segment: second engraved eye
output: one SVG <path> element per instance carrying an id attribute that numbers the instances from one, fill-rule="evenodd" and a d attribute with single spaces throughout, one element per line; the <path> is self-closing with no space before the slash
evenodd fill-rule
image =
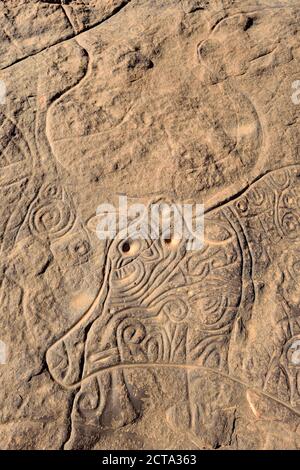
<path id="1" fill-rule="evenodd" d="M 162 244 L 169 250 L 177 250 L 179 245 L 182 238 L 177 234 L 171 233 L 173 234 L 167 233 L 162 238 Z"/>

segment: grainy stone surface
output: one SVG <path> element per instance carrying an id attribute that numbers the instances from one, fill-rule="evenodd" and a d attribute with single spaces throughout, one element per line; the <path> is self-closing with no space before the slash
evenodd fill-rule
<path id="1" fill-rule="evenodd" d="M 73 0 L 64 1 L 6 0 L 0 3 L 0 169 L 0 269 L 1 339 L 0 440 L 3 449 L 300 449 L 300 129 L 300 5 L 298 0 Z M 97 207 L 104 202 L 116 204 L 121 193 L 134 202 L 172 201 L 205 204 L 205 240 L 202 249 L 189 251 L 184 240 L 151 240 L 146 236 L 129 242 L 126 251 L 121 231 L 112 242 L 100 241 L 95 233 Z"/>

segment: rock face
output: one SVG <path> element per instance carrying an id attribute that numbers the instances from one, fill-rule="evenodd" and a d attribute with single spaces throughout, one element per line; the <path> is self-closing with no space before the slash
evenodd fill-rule
<path id="1" fill-rule="evenodd" d="M 298 0 L 96 0 L 63 1 L 7 0 L 0 5 L 0 194 L 0 296 L 1 302 L 0 365 L 1 387 L 0 440 L 2 449 L 300 449 L 300 76 L 300 8 Z M 145 204 L 148 216 L 154 202 L 205 205 L 203 246 L 189 250 L 186 239 L 160 233 L 154 240 L 146 229 L 128 237 L 120 229 L 111 240 L 100 240 L 95 229 L 102 219 L 97 207 L 104 203 L 117 206 L 120 195 L 126 195 L 130 202 Z"/>

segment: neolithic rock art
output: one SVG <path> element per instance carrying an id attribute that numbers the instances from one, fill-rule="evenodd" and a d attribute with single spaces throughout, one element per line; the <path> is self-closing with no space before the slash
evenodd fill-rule
<path id="1" fill-rule="evenodd" d="M 73 429 L 75 434 L 77 425 L 82 429 L 83 424 L 96 426 L 99 439 L 99 429 L 125 425 L 138 418 L 126 389 L 126 367 L 142 366 L 154 368 L 176 366 L 186 368 L 188 387 L 200 390 L 202 369 L 219 372 L 244 389 L 261 386 L 255 377 L 255 367 L 248 371 L 247 348 L 251 346 L 251 325 L 258 320 L 251 317 L 255 298 L 255 283 L 273 261 L 280 240 L 297 243 L 300 233 L 296 215 L 299 166 L 273 171 L 261 179 L 234 201 L 207 214 L 204 249 L 194 252 L 186 252 L 186 241 L 160 239 L 155 242 L 145 238 L 124 241 L 121 232 L 107 251 L 104 282 L 94 303 L 81 320 L 60 340 L 47 351 L 47 362 L 53 378 L 64 387 L 79 389 L 74 402 L 72 414 Z M 287 363 L 287 352 L 298 331 L 289 327 L 280 343 L 275 329 L 268 355 L 276 346 L 278 363 L 286 377 L 290 377 L 287 387 L 286 405 L 294 407 L 297 402 L 295 395 L 297 391 L 297 366 Z M 117 422 L 108 410 L 106 402 L 111 380 L 116 384 L 112 393 L 123 395 L 110 398 L 128 406 L 113 411 L 123 418 Z M 190 406 L 191 419 L 195 427 L 199 426 L 196 394 Z M 223 426 L 224 438 L 214 436 L 212 446 L 228 444 L 228 433 Z M 227 426 L 232 426 L 234 407 L 223 416 Z M 273 400 L 282 400 L 284 392 L 279 382 L 279 389 L 274 393 Z M 262 380 L 268 372 L 269 363 L 263 368 L 261 360 L 259 371 Z M 254 235 L 259 238 L 259 253 L 253 245 Z M 106 414 L 111 417 L 112 423 L 107 422 Z M 72 445 L 79 445 L 78 436 Z"/>
<path id="2" fill-rule="evenodd" d="M 0 273 L 1 329 L 0 345 L 6 344 L 7 359 L 0 365 L 1 391 L 0 435 L 3 448 L 58 448 L 75 449 L 146 448 L 257 449 L 300 448 L 300 384 L 299 257 L 300 249 L 299 180 L 299 107 L 291 101 L 292 82 L 299 79 L 299 7 L 292 1 L 184 0 L 23 1 L 10 1 L 0 5 L 0 79 L 6 86 L 0 101 Z M 144 233 L 134 239 L 124 237 L 121 231 L 112 242 L 100 242 L 87 224 L 101 202 L 113 202 L 120 193 L 152 205 L 151 201 L 205 202 L 205 241 L 202 249 L 188 251 L 186 241 L 165 233 L 153 241 Z"/>

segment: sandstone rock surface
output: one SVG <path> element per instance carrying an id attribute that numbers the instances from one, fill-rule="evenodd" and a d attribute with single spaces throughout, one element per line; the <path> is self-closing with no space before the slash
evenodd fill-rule
<path id="1" fill-rule="evenodd" d="M 0 350 L 0 440 L 2 449 L 300 449 L 300 0 L 5 0 L 0 4 L 0 303 L 1 307 Z M 156 201 L 205 204 L 204 246 L 197 250 L 188 250 L 185 240 L 143 237 L 125 239 L 120 231 L 112 241 L 100 241 L 95 231 L 99 215 L 95 212 L 101 203 L 118 204 L 120 194 L 149 207 Z"/>

